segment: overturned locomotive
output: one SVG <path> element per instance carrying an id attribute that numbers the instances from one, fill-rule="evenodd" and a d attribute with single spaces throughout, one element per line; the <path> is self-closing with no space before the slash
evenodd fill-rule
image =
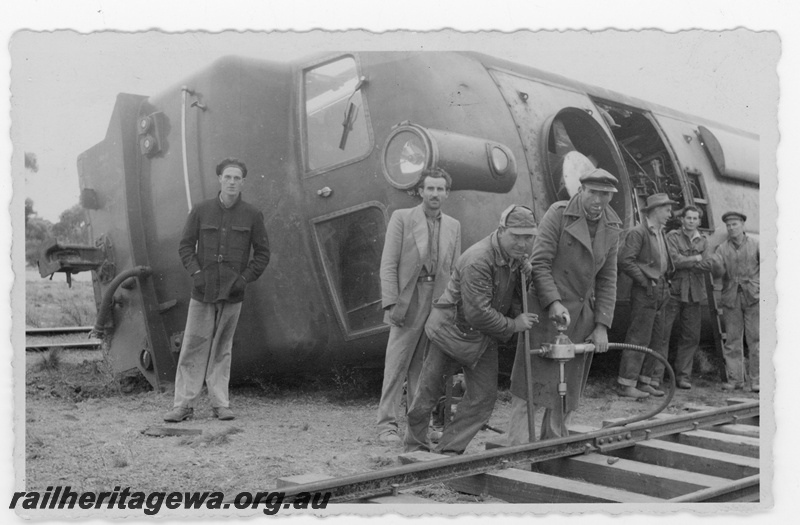
<path id="1" fill-rule="evenodd" d="M 475 53 L 431 52 L 360 52 L 329 54 L 282 64 L 232 56 L 223 58 L 179 84 L 153 96 L 119 94 L 105 139 L 78 157 L 82 205 L 88 212 L 94 246 L 46 246 L 39 264 L 42 276 L 91 270 L 99 312 L 96 330 L 104 336 L 116 371 L 139 369 L 156 388 L 173 380 L 192 286 L 176 251 L 181 231 L 191 206 L 214 195 L 219 188 L 213 168 L 221 158 L 234 156 L 246 161 L 250 173 L 243 197 L 263 211 L 273 256 L 266 274 L 249 287 L 234 342 L 232 379 L 341 363 L 381 367 L 388 332 L 381 309 L 379 267 L 386 225 L 393 210 L 416 205 L 413 190 L 424 168 L 443 167 L 454 177 L 446 212 L 461 221 L 465 249 L 496 227 L 496 217 L 510 202 L 529 205 L 539 220 L 553 201 L 570 197 L 578 188 L 577 177 L 588 165 L 601 167 L 620 179 L 620 191 L 610 203 L 628 229 L 641 220 L 640 209 L 649 194 L 664 192 L 680 204 L 693 204 L 705 211 L 701 228 L 719 239 L 725 231 L 720 215 L 731 208 L 748 212 L 750 233 L 758 234 L 758 137 L 753 134 L 500 59 Z M 620 275 L 615 325 L 625 328 L 630 280 Z M 714 334 L 720 333 L 712 296 L 709 312 Z"/>

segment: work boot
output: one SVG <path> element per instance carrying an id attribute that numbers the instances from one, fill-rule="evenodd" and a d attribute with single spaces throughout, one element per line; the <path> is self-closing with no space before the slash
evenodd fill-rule
<path id="1" fill-rule="evenodd" d="M 218 420 L 226 421 L 235 419 L 235 416 L 231 409 L 227 407 L 214 407 L 213 412 L 215 416 Z"/>
<path id="2" fill-rule="evenodd" d="M 185 407 L 176 407 L 164 415 L 163 419 L 167 422 L 180 422 L 187 419 L 193 417 L 193 408 Z"/>
<path id="3" fill-rule="evenodd" d="M 683 379 L 681 379 L 676 382 L 676 386 L 681 389 L 691 389 L 692 387 L 691 383 L 687 380 Z"/>
<path id="4" fill-rule="evenodd" d="M 738 383 L 727 382 L 722 384 L 722 390 L 727 391 L 739 390 L 743 389 L 743 385 L 740 383 Z"/>
<path id="5" fill-rule="evenodd" d="M 661 397 L 665 395 L 664 391 L 656 388 L 651 385 L 647 384 L 641 384 L 636 388 L 641 391 L 649 394 L 656 397 Z"/>
<path id="6" fill-rule="evenodd" d="M 648 393 L 638 390 L 636 387 L 630 386 L 619 385 L 617 389 L 618 395 L 622 397 L 628 397 L 636 399 L 643 399 L 649 397 Z"/>

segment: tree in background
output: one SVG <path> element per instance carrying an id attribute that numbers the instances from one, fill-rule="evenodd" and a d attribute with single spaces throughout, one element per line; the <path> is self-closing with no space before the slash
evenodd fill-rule
<path id="1" fill-rule="evenodd" d="M 89 226 L 85 210 L 78 203 L 61 213 L 58 222 L 54 225 L 49 221 L 38 217 L 32 200 L 28 198 L 25 201 L 25 243 L 26 261 L 28 265 L 35 266 L 39 255 L 39 249 L 42 242 L 49 238 L 54 238 L 61 244 L 81 244 L 85 245 L 90 243 Z"/>
<path id="2" fill-rule="evenodd" d="M 46 239 L 54 237 L 59 244 L 89 244 L 90 240 L 88 219 L 85 209 L 78 204 L 62 212 L 59 217 L 59 221 L 54 225 L 49 221 L 38 217 L 32 199 L 25 198 L 25 237 L 26 261 L 28 265 L 35 266 L 38 258 L 40 245 Z M 38 159 L 35 153 L 24 152 L 24 167 L 33 174 L 39 171 Z"/>
<path id="3" fill-rule="evenodd" d="M 59 221 L 52 227 L 52 233 L 59 243 L 64 244 L 89 244 L 89 224 L 85 209 L 80 204 L 76 204 L 59 215 Z"/>
<path id="4" fill-rule="evenodd" d="M 25 203 L 25 250 L 26 262 L 28 265 L 35 266 L 38 257 L 40 244 L 47 238 L 52 236 L 52 231 L 53 225 L 49 221 L 39 218 L 36 213 L 33 206 L 33 202 L 30 198 L 26 198 Z"/>

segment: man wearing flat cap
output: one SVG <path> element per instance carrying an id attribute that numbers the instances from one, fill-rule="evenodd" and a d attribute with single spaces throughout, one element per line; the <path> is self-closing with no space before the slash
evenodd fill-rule
<path id="1" fill-rule="evenodd" d="M 633 280 L 630 298 L 631 312 L 630 323 L 625 342 L 629 344 L 647 347 L 662 354 L 665 359 L 667 349 L 662 343 L 666 321 L 666 309 L 670 296 L 668 277 L 675 270 L 665 241 L 663 229 L 672 214 L 672 205 L 679 203 L 669 199 L 666 193 L 650 195 L 644 208 L 645 219 L 628 233 L 619 254 L 618 266 Z M 664 391 L 659 389 L 664 373 L 664 365 L 654 358 L 635 351 L 624 350 L 621 357 L 618 379 L 619 395 L 638 399 L 650 396 L 664 396 Z"/>
<path id="2" fill-rule="evenodd" d="M 441 377 L 463 366 L 467 388 L 453 420 L 446 426 L 435 452 L 453 455 L 463 453 L 470 441 L 490 418 L 496 401 L 498 366 L 498 342 L 506 342 L 516 333 L 530 329 L 537 318 L 534 314 L 521 313 L 520 271 L 529 271 L 528 261 L 536 231 L 535 220 L 531 209 L 513 204 L 502 213 L 498 229 L 468 249 L 458 258 L 444 293 L 434 304 L 425 329 L 431 342 L 408 414 L 408 427 L 405 439 L 405 451 L 433 450 L 426 437 L 430 414 L 440 395 Z"/>
<path id="3" fill-rule="evenodd" d="M 728 239 L 718 246 L 712 259 L 714 276 L 722 278 L 723 287 L 721 297 L 726 336 L 723 351 L 726 367 L 727 381 L 722 387 L 727 390 L 742 389 L 745 384 L 745 371 L 743 351 L 743 336 L 746 337 L 749 352 L 748 369 L 751 389 L 755 392 L 760 392 L 759 375 L 759 322 L 760 258 L 758 241 L 744 233 L 744 225 L 747 218 L 742 212 L 730 211 L 722 215 L 728 234 Z"/>
<path id="4" fill-rule="evenodd" d="M 663 342 L 669 352 L 670 340 L 673 324 L 678 323 L 678 335 L 674 355 L 674 367 L 677 388 L 691 389 L 691 378 L 694 356 L 700 342 L 701 328 L 701 303 L 707 299 L 705 276 L 710 271 L 711 261 L 708 252 L 708 240 L 698 229 L 703 213 L 701 209 L 693 205 L 687 205 L 680 213 L 682 227 L 671 231 L 666 236 L 667 246 L 675 267 L 675 273 L 671 280 L 671 295 L 667 308 Z"/>
<path id="5" fill-rule="evenodd" d="M 580 177 L 581 188 L 569 201 L 558 201 L 551 206 L 542 219 L 532 252 L 532 285 L 528 292 L 528 304 L 531 312 L 552 322 L 543 322 L 530 332 L 531 348 L 537 348 L 548 342 L 553 342 L 557 333 L 556 324 L 567 326 L 566 335 L 574 342 L 593 341 L 599 352 L 607 351 L 607 329 L 612 325 L 616 296 L 618 243 L 621 230 L 621 221 L 609 204 L 617 189 L 617 179 L 604 169 L 592 169 Z M 541 425 L 541 439 L 567 436 L 566 419 L 577 406 L 587 380 L 593 353 L 578 355 L 564 365 L 567 384 L 566 414 L 557 387 L 559 368 L 558 362 L 536 356 L 532 357 L 534 404 L 545 409 Z M 520 337 L 511 378 L 512 408 L 509 430 L 509 444 L 514 445 L 534 440 L 528 433 L 527 394 L 524 341 Z"/>
<path id="6" fill-rule="evenodd" d="M 176 372 L 173 409 L 163 416 L 165 421 L 178 422 L 193 416 L 193 408 L 205 383 L 214 414 L 219 420 L 232 420 L 235 416 L 229 406 L 228 390 L 234 332 L 238 323 L 246 286 L 260 277 L 268 264 L 270 257 L 269 244 L 262 211 L 242 200 L 241 193 L 247 171 L 245 164 L 234 158 L 226 158 L 217 165 L 216 171 L 221 191 L 214 197 L 194 206 L 188 216 L 178 250 L 183 264 L 193 281 L 187 319 Z"/>

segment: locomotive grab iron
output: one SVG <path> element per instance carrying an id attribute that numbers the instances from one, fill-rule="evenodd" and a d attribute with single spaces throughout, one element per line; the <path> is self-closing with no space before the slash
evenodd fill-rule
<path id="1" fill-rule="evenodd" d="M 246 161 L 250 173 L 243 197 L 263 211 L 272 247 L 272 260 L 266 274 L 249 288 L 237 332 L 231 375 L 235 379 L 338 363 L 381 366 L 388 330 L 382 321 L 379 268 L 386 224 L 392 211 L 417 204 L 412 191 L 424 168 L 442 167 L 454 177 L 446 212 L 461 221 L 465 249 L 494 229 L 497 214 L 511 202 L 529 205 L 539 220 L 553 201 L 566 198 L 577 190 L 579 173 L 587 166 L 599 166 L 619 178 L 620 190 L 610 204 L 628 229 L 640 220 L 640 209 L 648 195 L 662 191 L 681 204 L 693 204 L 705 212 L 701 228 L 718 240 L 725 233 L 720 214 L 732 208 L 748 213 L 750 234 L 758 234 L 758 135 L 493 57 L 467 52 L 362 52 L 329 54 L 282 64 L 230 56 L 155 96 L 119 94 L 105 139 L 78 157 L 82 205 L 88 212 L 95 246 L 46 246 L 39 261 L 42 276 L 91 270 L 99 312 L 97 330 L 103 333 L 116 371 L 139 369 L 155 387 L 173 381 L 191 287 L 176 248 L 190 206 L 216 194 L 215 164 L 232 155 Z M 620 275 L 615 325 L 625 327 L 630 280 Z"/>

